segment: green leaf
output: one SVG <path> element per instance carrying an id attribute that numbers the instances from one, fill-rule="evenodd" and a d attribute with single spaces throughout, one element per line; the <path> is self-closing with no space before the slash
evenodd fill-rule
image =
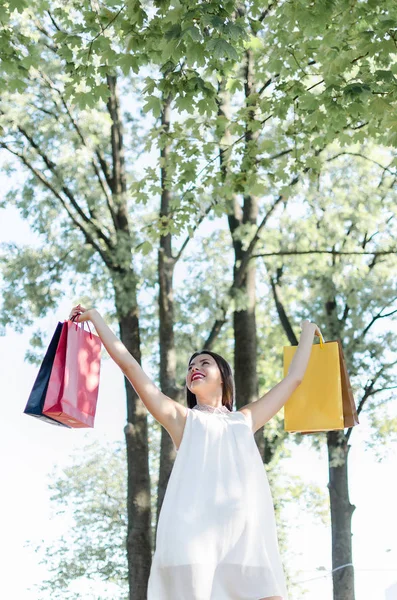
<path id="1" fill-rule="evenodd" d="M 194 110 L 194 104 L 193 104 L 191 96 L 183 96 L 179 95 L 175 100 L 175 106 L 181 111 L 185 110 L 189 113 L 192 113 Z"/>
<path id="2" fill-rule="evenodd" d="M 131 70 L 138 75 L 139 71 L 139 63 L 138 59 L 135 55 L 131 54 L 121 54 L 118 59 L 118 63 L 123 72 L 124 75 L 128 75 Z"/>
<path id="3" fill-rule="evenodd" d="M 138 247 L 144 256 L 148 255 L 153 249 L 153 248 L 152 244 L 148 241 L 145 241 L 139 246 Z"/>
<path id="4" fill-rule="evenodd" d="M 215 59 L 228 58 L 237 61 L 238 59 L 238 55 L 236 51 L 230 43 L 225 40 L 220 38 L 210 40 L 207 44 L 207 50 L 211 51 Z"/>
<path id="5" fill-rule="evenodd" d="M 229 37 L 234 41 L 237 41 L 241 39 L 247 39 L 248 36 L 246 31 L 244 30 L 242 26 L 238 25 L 235 23 L 228 23 L 224 28 L 224 34 Z"/>
<path id="6" fill-rule="evenodd" d="M 354 83 L 353 84 L 349 84 L 343 88 L 343 94 L 352 98 L 354 98 L 363 94 L 367 95 L 371 92 L 371 88 L 368 84 Z"/>
<path id="7" fill-rule="evenodd" d="M 251 27 L 254 34 L 257 35 L 260 30 L 263 29 L 263 25 L 261 21 L 254 19 L 249 19 L 249 22 Z"/>
<path id="8" fill-rule="evenodd" d="M 317 96 L 309 92 L 307 92 L 307 93 L 299 97 L 298 102 L 299 109 L 305 110 L 306 111 L 313 110 L 317 108 L 319 103 L 319 100 Z"/>
<path id="9" fill-rule="evenodd" d="M 199 29 L 195 26 L 191 26 L 183 30 L 182 35 L 183 36 L 189 36 L 193 41 L 197 42 L 201 42 L 203 38 L 201 33 Z"/>
<path id="10" fill-rule="evenodd" d="M 258 181 L 257 181 L 252 185 L 250 185 L 248 189 L 251 194 L 255 196 L 261 196 L 267 193 L 268 189 L 268 186 L 262 182 Z"/>
<path id="11" fill-rule="evenodd" d="M 396 79 L 393 74 L 392 70 L 388 70 L 378 69 L 379 70 L 375 70 L 374 75 L 375 81 L 380 81 L 388 83 L 396 83 Z"/>
<path id="12" fill-rule="evenodd" d="M 110 96 L 110 92 L 109 87 L 106 83 L 102 83 L 102 84 L 96 86 L 93 91 L 94 93 L 95 98 L 101 99 L 105 104 Z"/>
<path id="13" fill-rule="evenodd" d="M 161 98 L 153 95 L 151 96 L 150 96 L 143 108 L 143 112 L 145 113 L 149 112 L 153 112 L 154 117 L 158 118 L 161 114 L 162 110 L 162 103 Z"/>
<path id="14" fill-rule="evenodd" d="M 226 89 L 232 94 L 236 93 L 237 91 L 245 89 L 244 88 L 244 82 L 238 77 L 234 77 L 236 78 L 229 78 L 226 84 Z"/>
<path id="15" fill-rule="evenodd" d="M 374 114 L 382 115 L 387 111 L 394 112 L 394 109 L 395 110 L 391 104 L 380 96 L 376 96 L 371 100 L 370 107 Z"/>
<path id="16" fill-rule="evenodd" d="M 26 0 L 8 0 L 8 8 L 10 12 L 16 11 L 20 13 L 21 13 L 27 8 L 28 4 Z"/>
<path id="17" fill-rule="evenodd" d="M 205 49 L 203 45 L 197 43 L 187 44 L 186 51 L 186 60 L 189 67 L 193 67 L 196 63 L 198 67 L 203 67 L 206 63 L 206 58 Z"/>
<path id="18" fill-rule="evenodd" d="M 166 40 L 169 41 L 174 39 L 178 39 L 181 37 L 182 31 L 181 26 L 179 23 L 175 23 L 169 28 L 165 30 L 164 35 Z"/>

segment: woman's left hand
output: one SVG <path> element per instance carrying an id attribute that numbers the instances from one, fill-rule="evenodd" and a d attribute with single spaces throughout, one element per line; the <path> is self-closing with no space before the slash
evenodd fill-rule
<path id="1" fill-rule="evenodd" d="M 301 328 L 302 332 L 304 328 L 305 327 L 309 326 L 314 327 L 314 335 L 321 336 L 323 337 L 321 332 L 319 328 L 315 323 L 309 321 L 309 320 L 305 320 L 301 322 Z"/>

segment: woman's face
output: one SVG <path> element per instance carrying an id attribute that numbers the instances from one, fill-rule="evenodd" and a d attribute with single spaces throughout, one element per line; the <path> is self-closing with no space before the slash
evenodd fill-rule
<path id="1" fill-rule="evenodd" d="M 188 367 L 186 379 L 186 384 L 189 390 L 194 394 L 198 392 L 201 394 L 207 391 L 213 391 L 221 387 L 222 383 L 221 373 L 215 359 L 210 355 L 203 353 L 193 358 Z"/>

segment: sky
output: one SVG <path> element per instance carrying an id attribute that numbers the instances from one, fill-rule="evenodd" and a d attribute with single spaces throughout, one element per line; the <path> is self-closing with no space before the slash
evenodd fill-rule
<path id="1" fill-rule="evenodd" d="M 65 524 L 53 518 L 48 489 L 48 479 L 54 465 L 67 466 L 73 453 L 95 439 L 112 441 L 124 439 L 123 429 L 126 417 L 123 378 L 117 366 L 109 359 L 103 361 L 95 427 L 88 430 L 70 430 L 51 426 L 22 414 L 39 367 L 25 363 L 24 359 L 32 330 L 27 329 L 20 335 L 8 327 L 5 336 L 0 337 L 2 426 L 0 440 L 0 534 L 1 596 L 10 600 L 37 600 L 37 592 L 28 590 L 46 576 L 46 569 L 38 564 L 39 558 L 27 543 L 38 544 L 43 538 L 47 543 L 61 533 Z M 396 443 L 385 450 L 387 457 L 380 464 L 366 447 L 370 431 L 364 413 L 352 435 L 349 462 L 350 502 L 356 506 L 352 521 L 356 600 L 397 600 L 397 520 L 395 514 L 397 491 L 396 467 L 397 451 Z M 328 527 L 312 524 L 310 516 L 301 513 L 292 506 L 285 515 L 289 529 L 289 544 L 294 557 L 291 566 L 296 573 L 296 580 L 305 582 L 306 593 L 292 600 L 332 600 L 331 569 L 331 537 Z M 280 465 L 284 477 L 299 475 L 306 482 L 316 483 L 327 493 L 328 467 L 326 446 L 317 454 L 306 442 L 295 448 L 292 434 L 288 444 L 292 457 L 283 459 Z M 14 209 L 0 209 L 0 242 L 27 243 L 31 238 L 29 230 Z M 33 325 L 45 331 L 49 342 L 57 322 L 66 319 L 75 299 L 61 301 L 56 311 Z M 91 598 L 82 587 L 81 598 Z M 274 350 L 282 352 L 282 345 Z M 39 600 L 48 600 L 42 594 Z M 0 177 L 0 185 L 6 181 Z"/>

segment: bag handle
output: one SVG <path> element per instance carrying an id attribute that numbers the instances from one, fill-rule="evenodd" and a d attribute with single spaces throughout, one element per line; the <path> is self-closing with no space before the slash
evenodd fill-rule
<path id="1" fill-rule="evenodd" d="M 92 338 L 92 332 L 90 327 L 88 321 L 83 321 L 82 323 L 81 321 L 82 328 L 85 332 L 84 326 L 86 322 L 89 330 L 91 340 Z M 78 328 L 78 324 L 79 323 L 75 322 L 75 318 L 79 315 L 74 315 L 70 320 L 75 323 L 76 328 L 76 332 Z"/>
<path id="2" fill-rule="evenodd" d="M 320 337 L 319 335 L 320 343 L 320 347 L 322 350 L 324 346 L 324 342 L 325 343 L 322 335 L 320 331 Z"/>

